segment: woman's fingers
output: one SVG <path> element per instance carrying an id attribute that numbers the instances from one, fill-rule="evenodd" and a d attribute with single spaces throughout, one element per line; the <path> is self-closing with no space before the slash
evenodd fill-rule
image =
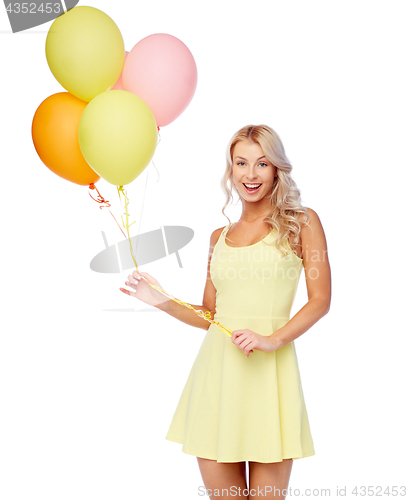
<path id="1" fill-rule="evenodd" d="M 140 282 L 151 280 L 155 283 L 154 279 L 147 273 L 141 273 L 133 270 L 132 274 L 128 275 L 125 285 L 134 290 L 132 291 L 127 290 L 124 288 L 119 288 L 121 292 L 136 298 L 148 304 L 154 305 L 159 302 L 156 296 L 157 292 L 151 290 L 149 286 Z M 161 297 L 161 301 L 163 300 Z"/>
<path id="2" fill-rule="evenodd" d="M 231 340 L 239 349 L 243 351 L 247 358 L 252 351 L 253 353 L 253 340 L 250 334 L 252 332 L 246 331 L 238 330 L 232 332 Z M 248 349 L 249 345 L 251 347 Z"/>
<path id="3" fill-rule="evenodd" d="M 242 349 L 242 350 L 246 356 L 248 356 L 246 352 L 244 351 L 248 351 L 247 347 L 253 342 L 249 339 L 245 340 L 247 341 L 241 343 L 240 345 L 240 349 Z M 249 352 L 248 353 L 249 355 Z"/>
<path id="4" fill-rule="evenodd" d="M 239 347 L 243 349 L 246 345 L 252 341 L 253 340 L 249 338 L 243 334 L 237 340 L 237 344 L 238 342 Z"/>
<path id="5" fill-rule="evenodd" d="M 137 290 L 137 284 L 141 281 L 141 277 L 139 273 L 135 271 L 130 275 L 128 275 L 128 281 L 125 281 L 126 286 L 128 286 L 134 289 L 135 290 Z M 123 288 L 120 288 L 121 291 L 129 295 L 136 297 L 136 293 L 134 292 L 129 291 Z"/>
<path id="6" fill-rule="evenodd" d="M 120 288 L 121 291 L 126 294 L 132 296 L 136 297 L 136 296 L 135 292 L 132 292 L 123 288 Z"/>
<path id="7" fill-rule="evenodd" d="M 243 340 L 240 344 L 240 348 L 244 349 L 246 346 L 252 342 L 252 340 L 247 338 L 248 339 Z"/>

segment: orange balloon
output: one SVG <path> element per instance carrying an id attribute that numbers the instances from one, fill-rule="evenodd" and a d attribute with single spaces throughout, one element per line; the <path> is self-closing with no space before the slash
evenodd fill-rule
<path id="1" fill-rule="evenodd" d="M 32 124 L 32 136 L 35 148 L 41 160 L 54 173 L 67 180 L 80 185 L 88 185 L 96 182 L 101 178 L 88 164 L 81 153 L 78 140 L 78 126 L 83 111 L 88 104 L 67 92 L 62 92 L 50 96 L 41 103 L 34 116 Z"/>

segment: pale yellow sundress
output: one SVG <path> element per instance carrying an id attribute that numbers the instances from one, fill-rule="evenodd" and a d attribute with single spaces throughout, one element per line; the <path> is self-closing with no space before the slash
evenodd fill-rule
<path id="1" fill-rule="evenodd" d="M 304 398 L 294 341 L 273 352 L 253 351 L 247 359 L 244 353 L 232 343 L 231 339 L 211 323 L 194 362 L 172 419 L 166 439 L 182 444 L 182 452 L 220 462 L 254 461 L 266 463 L 307 457 L 315 454 Z M 226 244 L 225 236 L 231 225 L 225 227 L 213 250 L 210 267 L 211 278 L 216 289 L 216 313 L 214 319 L 232 330 L 248 328 L 261 335 L 269 335 L 288 322 L 304 261 L 293 252 L 284 258 L 272 244 L 275 239 L 275 230 L 258 243 L 243 247 L 231 247 Z"/>

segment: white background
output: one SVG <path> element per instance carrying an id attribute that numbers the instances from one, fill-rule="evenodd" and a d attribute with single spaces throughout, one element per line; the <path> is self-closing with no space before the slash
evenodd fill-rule
<path id="1" fill-rule="evenodd" d="M 181 39 L 192 51 L 198 67 L 198 86 L 191 104 L 177 120 L 161 129 L 161 139 L 152 164 L 127 188 L 133 235 L 167 225 L 184 225 L 195 229 L 194 240 L 180 252 L 183 267 L 179 268 L 175 254 L 143 267 L 170 293 L 191 304 L 202 304 L 210 233 L 229 222 L 220 212 L 225 200 L 219 184 L 225 168 L 225 149 L 232 134 L 244 125 L 266 123 L 278 131 L 294 168 L 293 177 L 301 191 L 303 204 L 318 212 L 327 237 L 333 284 L 331 312 L 295 342 L 316 456 L 294 461 L 291 488 L 330 488 L 333 498 L 337 487 L 347 487 L 348 499 L 354 486 L 401 486 L 406 478 L 406 373 L 407 330 L 404 318 L 406 271 L 407 112 L 408 102 L 406 2 L 234 0 L 195 2 L 185 0 L 133 2 L 117 0 L 86 3 L 105 11 L 119 26 L 128 51 L 141 39 L 153 33 L 169 33 Z M 64 90 L 50 72 L 45 55 L 45 39 L 52 22 L 12 35 L 4 7 L 0 9 L 1 89 L 1 225 L 0 466 L 0 497 L 5 500 L 178 498 L 195 499 L 202 481 L 195 457 L 181 452 L 181 445 L 165 439 L 176 404 L 205 334 L 118 291 L 129 274 L 95 274 L 88 266 L 93 256 L 104 248 L 101 230 L 111 244 L 124 239 L 112 217 L 88 196 L 88 189 L 58 178 L 38 158 L 31 139 L 31 121 L 38 106 L 50 95 Z M 120 221 L 121 208 L 115 187 L 101 179 L 97 186 Z M 292 316 L 303 306 L 307 299 L 303 272 Z M 240 205 L 226 211 L 233 222 L 240 218 Z"/>

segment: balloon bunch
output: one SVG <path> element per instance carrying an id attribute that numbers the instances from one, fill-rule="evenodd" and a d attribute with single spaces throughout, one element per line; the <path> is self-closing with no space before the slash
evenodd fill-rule
<path id="1" fill-rule="evenodd" d="M 186 108 L 192 99 L 197 85 L 197 68 L 191 52 L 183 42 L 170 34 L 153 34 L 139 41 L 130 52 L 125 51 L 123 38 L 119 29 L 113 20 L 101 10 L 86 6 L 76 6 L 56 19 L 51 26 L 46 39 L 46 58 L 52 74 L 67 91 L 52 95 L 43 101 L 35 113 L 32 125 L 33 142 L 38 154 L 47 167 L 62 178 L 81 185 L 95 184 L 100 177 L 117 186 L 123 186 L 130 183 L 143 172 L 153 157 L 157 145 L 158 130 L 176 119 Z"/>
<path id="2" fill-rule="evenodd" d="M 94 185 L 101 177 L 117 187 L 120 200 L 122 194 L 125 198 L 126 223 L 121 219 L 130 241 L 127 206 L 129 201 L 124 186 L 134 181 L 151 162 L 156 149 L 159 129 L 173 121 L 184 111 L 193 98 L 197 84 L 197 69 L 194 58 L 187 46 L 180 39 L 168 34 L 154 34 L 141 39 L 129 52 L 125 50 L 123 37 L 118 27 L 110 17 L 99 9 L 87 6 L 76 6 L 55 19 L 48 32 L 46 42 L 46 58 L 52 74 L 67 92 L 53 94 L 43 101 L 35 112 L 32 124 L 32 137 L 35 148 L 41 160 L 52 172 L 69 181 L 81 185 L 89 185 L 89 195 L 103 207 L 111 206 L 100 194 Z M 209 321 L 214 322 L 200 311 L 195 312 Z M 137 265 L 130 242 L 131 253 L 137 271 Z M 96 200 L 90 192 L 95 190 L 99 193 Z M 183 303 L 162 291 L 167 296 L 191 308 L 188 304 Z"/>
<path id="3" fill-rule="evenodd" d="M 119 197 L 126 194 L 124 186 L 134 181 L 144 170 L 152 159 L 155 152 L 160 128 L 174 121 L 185 109 L 193 98 L 197 83 L 197 69 L 193 56 L 185 44 L 174 36 L 166 34 L 153 34 L 139 41 L 130 52 L 125 51 L 123 37 L 117 25 L 107 14 L 93 7 L 79 6 L 69 10 L 53 22 L 47 35 L 45 50 L 48 64 L 53 75 L 67 92 L 56 93 L 43 101 L 35 113 L 32 124 L 32 136 L 35 148 L 43 163 L 54 173 L 67 180 L 80 185 L 89 185 L 90 191 L 96 189 L 95 184 L 101 177 L 118 188 Z M 97 190 L 99 197 L 96 201 L 107 207 L 111 206 Z"/>

